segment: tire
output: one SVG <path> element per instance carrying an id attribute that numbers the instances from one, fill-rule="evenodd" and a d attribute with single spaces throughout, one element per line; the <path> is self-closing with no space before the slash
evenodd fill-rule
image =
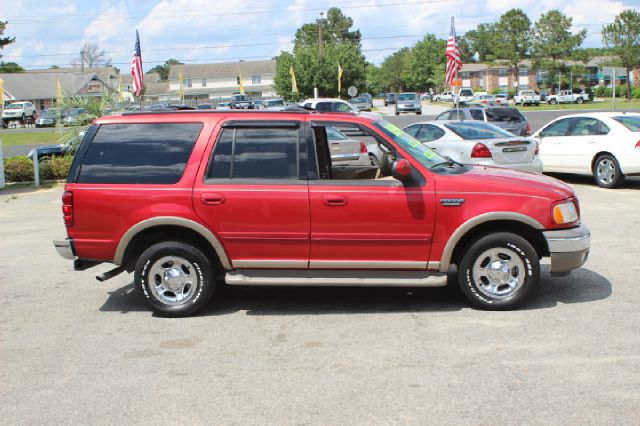
<path id="1" fill-rule="evenodd" d="M 152 245 L 144 251 L 137 261 L 134 276 L 134 283 L 136 288 L 151 309 L 157 314 L 164 317 L 183 317 L 193 314 L 207 304 L 212 297 L 215 287 L 215 273 L 210 261 L 200 250 L 190 244 L 177 241 L 169 241 Z"/>
<path id="2" fill-rule="evenodd" d="M 474 241 L 466 250 L 458 269 L 458 281 L 460 289 L 472 305 L 481 309 L 490 310 L 511 310 L 525 301 L 538 282 L 540 274 L 540 261 L 531 244 L 523 238 L 513 233 L 500 232 L 486 235 Z M 494 269 L 487 266 L 496 264 Z"/>
<path id="3" fill-rule="evenodd" d="M 416 115 L 422 115 L 422 111 L 418 111 L 417 110 Z"/>
<path id="4" fill-rule="evenodd" d="M 397 110 L 395 113 L 396 116 L 399 116 L 400 114 Z"/>
<path id="5" fill-rule="evenodd" d="M 388 106 L 388 103 L 386 102 L 384 102 L 384 106 Z"/>
<path id="6" fill-rule="evenodd" d="M 607 154 L 598 157 L 594 163 L 593 172 L 596 183 L 601 187 L 609 189 L 617 187 L 621 185 L 625 178 L 624 174 L 621 171 L 618 161 L 614 156 Z"/>
<path id="7" fill-rule="evenodd" d="M 576 101 L 577 104 L 582 104 L 583 102 L 583 98 L 579 97 L 581 98 L 577 98 Z"/>
<path id="8" fill-rule="evenodd" d="M 380 164 L 378 160 L 374 154 L 369 154 L 370 165 L 375 167 L 379 167 Z"/>
<path id="9" fill-rule="evenodd" d="M 534 104 L 536 105 L 534 106 L 538 106 L 541 104 L 538 102 Z"/>
<path id="10" fill-rule="evenodd" d="M 557 104 L 557 100 L 553 99 L 551 99 L 548 103 L 552 105 L 553 105 Z"/>

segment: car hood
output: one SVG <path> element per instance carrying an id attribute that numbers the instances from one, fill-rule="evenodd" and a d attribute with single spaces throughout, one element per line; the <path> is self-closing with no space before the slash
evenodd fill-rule
<path id="1" fill-rule="evenodd" d="M 575 196 L 573 189 L 568 185 L 557 179 L 537 173 L 524 172 L 506 168 L 474 165 L 465 173 L 456 175 L 441 175 L 454 178 L 438 179 L 437 191 L 458 192 L 462 186 L 466 192 L 529 195 L 533 197 L 541 197 L 553 200 L 560 200 Z"/>

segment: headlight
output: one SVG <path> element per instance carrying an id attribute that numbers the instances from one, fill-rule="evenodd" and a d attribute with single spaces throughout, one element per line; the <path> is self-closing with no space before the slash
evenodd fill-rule
<path id="1" fill-rule="evenodd" d="M 564 224 L 576 222 L 579 218 L 577 207 L 573 201 L 567 201 L 556 204 L 552 208 L 552 215 L 553 219 L 556 224 Z"/>

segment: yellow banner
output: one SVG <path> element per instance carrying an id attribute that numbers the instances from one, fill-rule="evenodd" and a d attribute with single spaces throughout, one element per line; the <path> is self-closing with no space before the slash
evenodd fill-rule
<path id="1" fill-rule="evenodd" d="M 343 74 L 343 70 L 340 64 L 338 64 L 338 95 L 340 98 L 341 90 L 341 79 Z"/>
<path id="2" fill-rule="evenodd" d="M 184 100 L 184 94 L 183 79 L 183 75 L 181 71 L 179 73 L 179 94 L 180 100 Z"/>
<path id="3" fill-rule="evenodd" d="M 4 90 L 3 79 L 0 79 L 0 108 L 2 108 L 4 104 Z"/>
<path id="4" fill-rule="evenodd" d="M 295 73 L 293 66 L 291 66 L 289 72 L 291 76 L 291 79 L 292 93 L 297 93 L 298 91 L 296 78 Z"/>
<path id="5" fill-rule="evenodd" d="M 240 94 L 244 94 L 244 88 L 242 72 L 240 72 L 239 75 L 239 88 Z"/>
<path id="6" fill-rule="evenodd" d="M 59 80 L 57 80 L 56 95 L 56 102 L 58 107 L 61 107 L 63 102 L 64 102 L 64 96 L 61 85 Z"/>

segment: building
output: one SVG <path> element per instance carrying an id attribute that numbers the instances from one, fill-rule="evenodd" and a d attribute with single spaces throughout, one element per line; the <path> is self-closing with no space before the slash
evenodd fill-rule
<path id="1" fill-rule="evenodd" d="M 64 72 L 56 69 L 51 72 L 39 71 L 35 72 L 13 73 L 0 74 L 0 78 L 4 83 L 4 103 L 19 101 L 29 101 L 33 103 L 37 111 L 52 107 L 56 101 L 58 92 L 57 88 L 59 83 L 64 96 L 90 96 L 101 97 L 105 91 L 109 91 L 117 89 L 117 78 L 112 78 L 113 74 L 90 71 L 84 73 L 70 71 Z"/>
<path id="2" fill-rule="evenodd" d="M 131 103 L 136 101 L 133 94 L 133 77 L 131 73 L 125 74 L 119 74 L 119 81 L 120 89 L 122 93 L 122 101 Z M 155 72 L 145 73 L 144 75 L 145 95 L 149 94 L 151 88 L 156 85 L 160 82 L 160 75 Z"/>
<path id="3" fill-rule="evenodd" d="M 274 83 L 276 64 L 276 60 L 266 60 L 262 61 L 244 61 L 229 63 L 174 65 L 170 68 L 168 93 L 155 95 L 159 101 L 180 99 L 180 75 L 182 75 L 182 82 L 185 100 L 206 101 L 229 98 L 232 94 L 240 92 L 240 74 L 244 87 L 244 92 L 251 97 L 272 97 L 276 95 Z"/>

